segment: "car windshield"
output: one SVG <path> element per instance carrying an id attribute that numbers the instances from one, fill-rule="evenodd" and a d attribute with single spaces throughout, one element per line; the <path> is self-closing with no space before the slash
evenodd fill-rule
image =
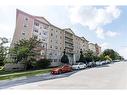
<path id="1" fill-rule="evenodd" d="M 62 68 L 69 67 L 66 65 L 62 66 L 60 67 Z"/>

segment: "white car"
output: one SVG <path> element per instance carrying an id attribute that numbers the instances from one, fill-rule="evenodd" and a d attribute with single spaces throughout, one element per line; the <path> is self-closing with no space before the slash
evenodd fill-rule
<path id="1" fill-rule="evenodd" d="M 106 62 L 107 64 L 111 62 L 110 60 L 106 60 Z"/>
<path id="2" fill-rule="evenodd" d="M 107 62 L 105 61 L 101 61 L 100 64 L 103 65 Z"/>
<path id="3" fill-rule="evenodd" d="M 98 66 L 102 65 L 101 62 L 102 61 L 96 61 L 96 66 Z"/>
<path id="4" fill-rule="evenodd" d="M 86 64 L 82 62 L 79 62 L 77 63 L 73 65 L 72 64 L 72 69 L 82 69 L 87 68 L 87 65 Z"/>

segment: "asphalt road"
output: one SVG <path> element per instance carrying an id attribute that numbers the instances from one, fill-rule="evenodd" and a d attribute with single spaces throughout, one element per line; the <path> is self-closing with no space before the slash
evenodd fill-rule
<path id="1" fill-rule="evenodd" d="M 10 89 L 127 89 L 127 62 L 117 62 L 113 64 L 104 65 L 102 66 L 89 69 L 85 69 L 74 73 L 69 75 L 66 77 L 55 79 L 50 80 L 42 81 L 20 85 L 7 88 Z"/>

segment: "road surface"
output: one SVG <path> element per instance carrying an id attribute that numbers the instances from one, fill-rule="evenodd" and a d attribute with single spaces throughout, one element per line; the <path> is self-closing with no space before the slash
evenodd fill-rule
<path id="1" fill-rule="evenodd" d="M 31 83 L 26 84 L 12 87 L 8 88 L 9 89 L 127 89 L 127 62 L 117 62 L 113 64 L 104 65 L 102 66 L 89 69 L 85 69 L 77 72 L 67 77 L 55 79 L 50 80 L 42 81 Z"/>

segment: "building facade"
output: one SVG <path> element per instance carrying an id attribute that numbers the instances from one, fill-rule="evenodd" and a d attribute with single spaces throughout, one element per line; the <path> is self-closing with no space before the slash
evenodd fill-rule
<path id="1" fill-rule="evenodd" d="M 45 57 L 52 60 L 52 66 L 56 66 L 61 64 L 60 60 L 63 55 L 64 48 L 66 51 L 66 53 L 69 59 L 69 63 L 71 64 L 74 63 L 79 60 L 80 53 L 80 49 L 83 49 L 81 50 L 85 51 L 89 49 L 89 46 L 92 50 L 94 48 L 88 44 L 90 42 L 83 37 L 79 37 L 75 35 L 73 31 L 69 28 L 64 29 L 60 29 L 59 27 L 53 25 L 44 18 L 39 16 L 33 16 L 22 11 L 17 9 L 16 18 L 16 26 L 11 45 L 12 48 L 15 42 L 16 44 L 19 40 L 24 39 L 28 39 L 34 36 L 36 36 L 38 40 L 39 40 L 42 42 L 41 47 L 40 55 L 41 54 L 40 58 L 44 58 Z M 100 50 L 96 48 L 99 52 Z"/>
<path id="2" fill-rule="evenodd" d="M 100 56 L 101 51 L 101 47 L 97 44 L 91 43 L 89 43 L 89 49 L 93 51 L 94 54 L 98 56 L 99 54 Z"/>

